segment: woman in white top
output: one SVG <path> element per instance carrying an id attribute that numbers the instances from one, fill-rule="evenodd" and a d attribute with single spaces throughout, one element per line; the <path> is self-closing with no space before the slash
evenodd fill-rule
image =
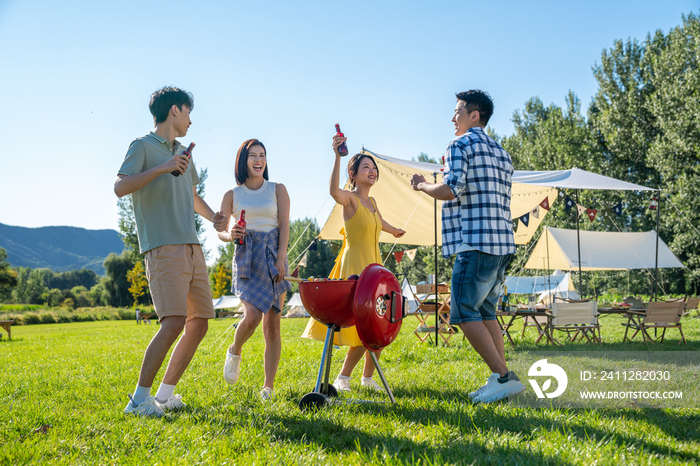
<path id="1" fill-rule="evenodd" d="M 292 286 L 283 278 L 288 274 L 287 250 L 289 238 L 289 218 L 290 200 L 286 189 L 283 184 L 269 182 L 265 145 L 256 139 L 251 139 L 244 142 L 238 151 L 235 168 L 235 175 L 238 186 L 225 193 L 220 207 L 226 219 L 239 219 L 241 211 L 245 211 L 246 227 L 240 226 L 236 220 L 231 231 L 218 233 L 219 238 L 224 242 L 237 241 L 232 267 L 232 291 L 240 298 L 244 311 L 244 317 L 237 327 L 233 343 L 227 351 L 223 377 L 230 385 L 238 382 L 242 347 L 252 335 L 262 320 L 265 344 L 264 359 L 265 380 L 261 394 L 262 399 L 272 398 L 275 376 L 278 368 L 281 352 L 280 317 L 286 293 Z"/>

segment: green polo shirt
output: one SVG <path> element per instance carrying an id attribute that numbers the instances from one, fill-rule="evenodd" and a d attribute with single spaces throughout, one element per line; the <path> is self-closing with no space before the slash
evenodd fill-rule
<path id="1" fill-rule="evenodd" d="M 199 177 L 192 161 L 183 176 L 175 177 L 169 173 L 161 175 L 139 190 L 131 194 L 141 254 L 160 246 L 176 244 L 200 244 L 196 233 L 193 186 L 199 184 Z M 185 149 L 177 140 L 173 144 L 152 132 L 133 141 L 128 150 L 124 161 L 118 173 L 122 175 L 134 175 L 151 169 L 167 161 L 176 154 L 182 153 Z"/>

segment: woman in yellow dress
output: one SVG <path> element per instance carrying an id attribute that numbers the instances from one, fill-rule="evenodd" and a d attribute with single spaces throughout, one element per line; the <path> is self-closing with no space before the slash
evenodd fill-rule
<path id="1" fill-rule="evenodd" d="M 373 198 L 369 197 L 370 188 L 377 182 L 379 174 L 375 161 L 369 154 L 355 154 L 348 163 L 348 174 L 353 189 L 350 191 L 339 188 L 340 156 L 337 148 L 347 140 L 343 137 L 335 136 L 332 141 L 335 154 L 335 162 L 330 180 L 330 193 L 336 202 L 341 205 L 344 222 L 344 239 L 342 247 L 329 278 L 336 279 L 359 275 L 365 267 L 373 263 L 382 263 L 378 242 L 381 231 L 385 231 L 398 238 L 404 235 L 405 231 L 389 225 L 381 216 Z M 375 366 L 359 337 L 355 326 L 344 328 L 335 334 L 334 345 L 350 346 L 341 371 L 333 384 L 338 391 L 350 391 L 350 377 L 355 367 L 364 355 L 365 360 L 361 385 L 381 391 L 381 387 L 372 379 Z M 325 341 L 327 327 L 312 318 L 306 328 L 303 337 Z M 379 357 L 379 352 L 374 353 Z"/>

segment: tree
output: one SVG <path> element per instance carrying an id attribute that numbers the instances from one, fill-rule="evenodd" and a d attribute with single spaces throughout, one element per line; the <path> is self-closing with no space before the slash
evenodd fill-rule
<path id="1" fill-rule="evenodd" d="M 124 251 L 120 256 L 112 252 L 105 260 L 103 264 L 106 272 L 106 278 L 103 283 L 103 303 L 116 307 L 125 307 L 131 305 L 132 298 L 129 292 L 129 283 L 126 277 L 127 272 L 133 267 L 133 263 L 130 258 L 128 252 Z"/>
<path id="2" fill-rule="evenodd" d="M 47 289 L 45 285 L 46 281 L 46 276 L 53 273 L 48 269 L 31 269 L 27 267 L 20 267 L 18 272 L 17 285 L 12 293 L 12 298 L 14 302 L 28 304 L 44 304 L 43 296 Z"/>
<path id="3" fill-rule="evenodd" d="M 212 290 L 212 297 L 217 298 L 223 296 L 227 294 L 231 288 L 231 272 L 228 268 L 224 263 L 219 263 L 215 273 L 212 274 L 213 283 Z"/>
<path id="4" fill-rule="evenodd" d="M 205 232 L 203 218 L 199 214 L 195 214 L 195 223 L 197 235 L 200 243 L 202 247 L 202 250 L 206 260 L 210 259 L 211 251 L 205 247 L 205 242 L 204 238 Z M 203 199 L 205 195 L 205 182 L 208 177 L 208 170 L 206 167 L 201 169 L 199 173 L 199 177 L 200 181 L 196 188 L 197 194 Z"/>
<path id="5" fill-rule="evenodd" d="M 5 301 L 10 298 L 13 289 L 17 284 L 17 272 L 11 269 L 8 261 L 7 263 L 7 254 L 5 248 L 0 248 L 0 301 Z"/>
<path id="6" fill-rule="evenodd" d="M 148 282 L 146 277 L 144 268 L 141 262 L 136 262 L 133 268 L 127 272 L 126 276 L 127 280 L 130 284 L 129 291 L 133 299 L 133 304 L 134 308 L 138 304 L 139 298 L 145 294 L 148 286 Z"/>
<path id="7" fill-rule="evenodd" d="M 131 195 L 128 195 L 118 199 L 117 203 L 118 207 L 118 226 L 120 235 L 124 243 L 128 258 L 133 262 L 139 262 L 144 260 L 140 252 L 136 226 Z"/>
<path id="8" fill-rule="evenodd" d="M 686 265 L 687 269 L 676 273 L 681 283 L 676 292 L 693 293 L 700 291 L 700 238 L 697 227 L 700 222 L 700 16 L 691 14 L 683 17 L 683 24 L 670 30 L 665 37 L 661 31 L 648 37 L 643 61 L 652 90 L 645 102 L 645 110 L 653 115 L 657 133 L 650 146 L 649 162 L 661 175 L 663 192 L 670 197 L 673 207 L 662 196 L 662 233 L 671 248 Z"/>

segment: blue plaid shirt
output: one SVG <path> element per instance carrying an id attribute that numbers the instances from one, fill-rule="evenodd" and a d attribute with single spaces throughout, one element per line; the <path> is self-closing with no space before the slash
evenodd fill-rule
<path id="1" fill-rule="evenodd" d="M 454 139 L 449 145 L 446 151 L 446 165 L 443 175 L 443 182 L 450 187 L 455 199 L 443 202 L 442 213 L 442 228 L 443 254 L 445 258 L 453 254 L 461 244 L 466 243 L 475 249 L 488 254 L 497 255 L 511 254 L 515 252 L 515 247 L 510 207 L 511 195 L 511 179 L 514 171 L 510 155 L 495 141 L 484 132 L 482 128 L 476 127 L 468 130 L 465 134 Z"/>

